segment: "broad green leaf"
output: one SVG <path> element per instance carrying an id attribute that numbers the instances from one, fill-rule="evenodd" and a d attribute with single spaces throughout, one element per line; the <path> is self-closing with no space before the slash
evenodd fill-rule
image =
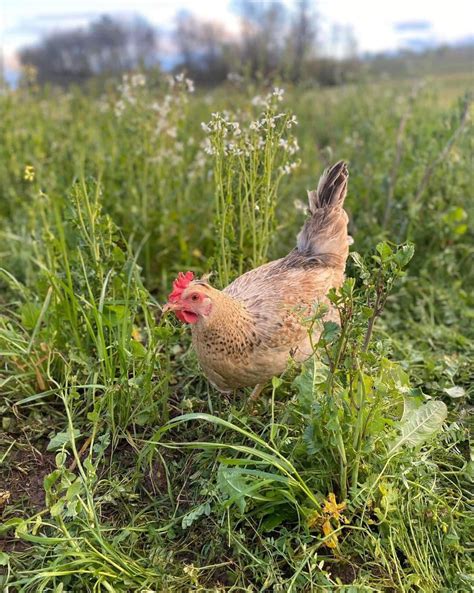
<path id="1" fill-rule="evenodd" d="M 56 434 L 50 441 L 47 447 L 47 451 L 53 451 L 59 449 L 64 445 L 69 443 L 71 439 L 70 440 L 70 435 L 69 431 L 64 431 Z M 80 438 L 80 433 L 78 429 L 74 429 L 74 439 Z"/>
<path id="2" fill-rule="evenodd" d="M 68 487 L 66 495 L 66 500 L 70 501 L 74 499 L 81 491 L 83 487 L 82 481 L 78 478 Z"/>
<path id="3" fill-rule="evenodd" d="M 407 243 L 400 248 L 397 252 L 394 259 L 400 268 L 404 268 L 408 264 L 412 258 L 414 254 L 414 245 L 411 243 Z"/>
<path id="4" fill-rule="evenodd" d="M 329 322 L 324 322 L 324 328 L 321 337 L 327 342 L 332 342 L 336 339 L 340 332 L 340 327 L 338 323 L 331 321 L 327 321 Z"/>
<path id="5" fill-rule="evenodd" d="M 445 393 L 447 393 L 451 398 L 455 399 L 464 397 L 466 393 L 463 387 L 459 386 L 452 386 L 454 387 L 446 388 L 444 389 Z"/>
<path id="6" fill-rule="evenodd" d="M 282 384 L 282 380 L 280 377 L 274 376 L 272 379 L 272 386 L 274 389 L 278 389 L 281 385 Z"/>
<path id="7" fill-rule="evenodd" d="M 382 261 L 386 261 L 391 256 L 393 252 L 390 246 L 385 242 L 381 242 L 376 245 L 376 251 L 380 254 Z"/>
<path id="8" fill-rule="evenodd" d="M 119 325 L 123 320 L 128 312 L 126 305 L 109 304 L 105 305 L 103 314 L 106 325 L 113 327 Z"/>
<path id="9" fill-rule="evenodd" d="M 390 455 L 398 450 L 403 446 L 414 447 L 422 444 L 439 431 L 447 415 L 447 407 L 442 401 L 431 400 L 414 410 L 410 416 L 400 423 L 400 428 L 401 434 L 394 442 L 389 452 Z"/>
<path id="10" fill-rule="evenodd" d="M 418 409 L 424 405 L 423 399 L 420 397 L 412 397 L 408 395 L 404 397 L 403 404 L 404 405 L 403 410 L 403 414 L 400 422 L 402 425 L 409 421 L 411 417 L 415 414 Z"/>
<path id="11" fill-rule="evenodd" d="M 236 504 L 240 512 L 244 513 L 246 506 L 245 496 L 248 489 L 248 484 L 241 474 L 230 469 L 225 469 L 221 467 L 218 474 L 218 485 L 222 492 L 227 495 L 232 502 Z"/>
<path id="12" fill-rule="evenodd" d="M 64 507 L 64 500 L 60 500 L 54 504 L 50 509 L 50 513 L 52 517 L 60 516 L 62 512 Z"/>
<path id="13" fill-rule="evenodd" d="M 200 505 L 193 509 L 185 515 L 182 519 L 182 523 L 181 525 L 183 529 L 190 527 L 197 519 L 204 515 L 209 517 L 211 510 L 210 504 L 211 503 L 207 502 Z"/>

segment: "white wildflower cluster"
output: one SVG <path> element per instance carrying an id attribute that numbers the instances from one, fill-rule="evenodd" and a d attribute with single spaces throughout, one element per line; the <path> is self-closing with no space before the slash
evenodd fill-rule
<path id="1" fill-rule="evenodd" d="M 227 76 L 227 80 L 230 82 L 238 85 L 243 83 L 245 79 L 244 78 L 244 77 L 239 74 L 235 72 L 229 72 Z"/>
<path id="2" fill-rule="evenodd" d="M 293 171 L 299 167 L 300 163 L 299 159 L 298 161 L 295 161 L 291 162 L 279 167 L 279 172 L 283 175 L 290 175 Z"/>
<path id="3" fill-rule="evenodd" d="M 174 76 L 168 76 L 166 80 L 168 91 L 162 100 L 154 100 L 151 104 L 151 109 L 158 114 L 158 122 L 156 132 L 159 134 L 164 131 L 169 135 L 174 138 L 176 137 L 176 131 L 165 122 L 170 116 L 171 111 L 181 108 L 183 104 L 187 102 L 187 95 L 195 91 L 194 82 L 182 73 Z M 142 101 L 146 98 L 143 91 L 147 83 L 146 77 L 141 73 L 135 73 L 131 74 L 126 74 L 122 77 L 122 81 L 118 88 L 120 96 L 114 106 L 114 111 L 119 118 L 129 106 L 137 106 L 139 103 L 141 108 L 148 110 L 150 103 L 146 104 Z"/>
<path id="4" fill-rule="evenodd" d="M 276 86 L 272 91 L 265 96 L 257 95 L 251 101 L 251 105 L 261 107 L 266 110 L 276 106 L 279 103 L 283 101 L 284 95 L 284 90 Z"/>
<path id="5" fill-rule="evenodd" d="M 293 155 L 297 153 L 300 149 L 298 142 L 296 138 L 297 137 L 292 137 L 288 139 L 282 138 L 280 138 L 279 142 L 279 146 L 285 150 L 289 155 Z"/>
<path id="6" fill-rule="evenodd" d="M 98 111 L 101 113 L 105 113 L 109 111 L 110 107 L 109 103 L 106 97 L 101 97 L 98 102 L 97 105 Z"/>
<path id="7" fill-rule="evenodd" d="M 146 85 L 146 77 L 141 73 L 136 73 L 129 76 L 129 81 L 130 85 L 132 88 L 143 87 Z"/>
<path id="8" fill-rule="evenodd" d="M 120 95 L 120 99 L 115 103 L 114 110 L 117 117 L 121 117 L 127 106 L 134 106 L 137 102 L 140 89 L 146 86 L 146 78 L 144 74 L 140 73 L 135 73 L 131 74 L 123 74 L 122 81 L 118 88 Z"/>
<path id="9" fill-rule="evenodd" d="M 250 121 L 246 126 L 241 126 L 236 115 L 232 115 L 227 111 L 212 113 L 210 121 L 201 123 L 201 129 L 207 134 L 201 145 L 201 151 L 208 155 L 222 153 L 226 156 L 249 157 L 256 152 L 264 151 L 269 142 L 275 152 L 278 148 L 283 152 L 282 158 L 281 173 L 287 174 L 297 167 L 298 163 L 291 158 L 300 150 L 297 139 L 287 132 L 298 123 L 294 115 L 283 112 L 278 113 L 274 106 L 270 106 L 270 100 L 281 101 L 284 92 L 278 88 L 262 100 L 265 108 L 258 119 Z"/>
<path id="10" fill-rule="evenodd" d="M 294 208 L 297 210 L 305 212 L 307 209 L 307 205 L 305 205 L 303 201 L 299 199 L 295 199 L 293 202 Z"/>
<path id="11" fill-rule="evenodd" d="M 126 105 L 124 100 L 120 99 L 115 104 L 114 109 L 115 115 L 119 118 L 121 117 L 126 108 Z"/>
<path id="12" fill-rule="evenodd" d="M 178 137 L 178 131 L 177 122 L 184 116 L 184 106 L 188 100 L 188 94 L 194 92 L 194 84 L 192 80 L 186 77 L 182 73 L 175 76 L 168 76 L 166 80 L 168 87 L 168 91 L 161 101 L 155 101 L 151 104 L 151 108 L 157 116 L 155 131 L 156 136 L 161 136 L 165 135 L 174 140 Z"/>
<path id="13" fill-rule="evenodd" d="M 172 76 L 167 77 L 168 84 L 171 89 L 177 88 L 186 90 L 189 93 L 193 93 L 195 90 L 194 81 L 186 77 L 184 73 L 179 73 L 179 74 Z"/>
<path id="14" fill-rule="evenodd" d="M 212 113 L 209 123 L 201 122 L 201 129 L 205 132 L 207 136 L 204 140 L 201 145 L 202 150 L 208 155 L 212 155 L 218 153 L 220 146 L 226 155 L 232 154 L 238 156 L 244 153 L 240 140 L 242 133 L 239 122 L 231 118 L 231 114 L 227 111 Z"/>
<path id="15" fill-rule="evenodd" d="M 177 134 L 177 130 L 174 124 L 174 120 L 172 112 L 176 102 L 171 94 L 166 94 L 161 101 L 154 101 L 151 105 L 152 110 L 156 116 L 155 134 L 158 136 L 162 136 L 164 134 L 172 138 L 176 138 Z"/>
<path id="16" fill-rule="evenodd" d="M 208 157 L 202 142 L 199 150 L 197 150 L 194 159 L 189 166 L 187 170 L 188 177 L 191 181 L 203 175 L 207 171 L 207 175 L 211 175 L 211 169 Z M 208 138 L 205 139 L 210 142 Z"/>

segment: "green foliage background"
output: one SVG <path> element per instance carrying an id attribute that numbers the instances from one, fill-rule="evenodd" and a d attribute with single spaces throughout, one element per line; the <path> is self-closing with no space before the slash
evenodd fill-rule
<path id="1" fill-rule="evenodd" d="M 145 81 L 135 74 L 98 97 L 93 91 L 38 89 L 32 84 L 0 96 L 0 403 L 3 420 L 0 487 L 6 492 L 3 508 L 3 584 L 7 591 L 470 591 L 468 485 L 472 477 L 467 422 L 473 374 L 472 160 L 473 146 L 467 78 L 430 80 L 411 88 L 405 83 L 350 86 L 329 90 L 289 88 L 282 103 L 273 90 L 245 85 L 193 94 L 186 79 Z M 275 380 L 257 415 L 251 415 L 242 393 L 229 401 L 212 390 L 198 370 L 186 329 L 160 317 L 160 306 L 177 271 L 216 272 L 215 284 L 291 249 L 304 216 L 301 205 L 325 166 L 339 159 L 348 160 L 351 177 L 347 203 L 357 255 L 348 264 L 349 283 L 333 300 L 348 317 L 346 332 L 327 326 L 314 361 Z M 54 464 L 44 479 L 45 501 L 36 507 L 11 484 L 37 469 L 37 454 Z M 385 307 L 366 348 L 367 327 L 375 310 L 379 279 Z M 416 246 L 405 274 L 396 247 L 407 240 Z M 346 505 L 339 516 L 326 509 L 331 492 Z M 256 130 L 250 123 L 267 120 Z M 323 530 L 326 519 L 334 535 Z"/>

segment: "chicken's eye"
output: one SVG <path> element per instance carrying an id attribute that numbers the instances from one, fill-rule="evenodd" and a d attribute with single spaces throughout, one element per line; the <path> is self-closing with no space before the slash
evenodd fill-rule
<path id="1" fill-rule="evenodd" d="M 193 301 L 197 301 L 199 297 L 198 296 L 197 294 L 193 294 L 191 297 L 192 302 Z"/>

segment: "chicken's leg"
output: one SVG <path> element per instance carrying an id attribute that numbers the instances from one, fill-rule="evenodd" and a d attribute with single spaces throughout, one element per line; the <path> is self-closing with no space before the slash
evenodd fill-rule
<path id="1" fill-rule="evenodd" d="M 265 386 L 264 384 L 257 384 L 253 390 L 249 398 L 249 402 L 250 402 L 254 403 L 258 401 L 259 397 Z"/>

